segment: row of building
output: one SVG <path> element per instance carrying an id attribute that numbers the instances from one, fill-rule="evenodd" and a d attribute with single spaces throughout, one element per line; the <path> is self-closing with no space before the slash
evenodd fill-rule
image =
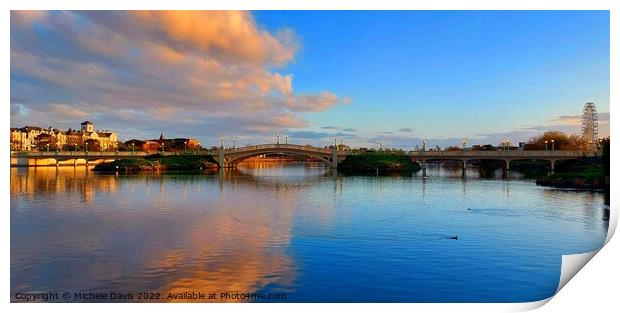
<path id="1" fill-rule="evenodd" d="M 122 144 L 124 151 L 145 151 L 149 152 L 160 151 L 194 151 L 200 149 L 200 143 L 196 139 L 186 138 L 179 138 L 165 139 L 162 132 L 159 138 L 160 139 L 144 140 L 133 139 L 127 141 Z"/>
<path id="2" fill-rule="evenodd" d="M 15 151 L 29 151 L 49 149 L 56 150 L 71 150 L 81 148 L 85 145 L 91 144 L 92 149 L 98 148 L 102 150 L 115 150 L 118 146 L 118 138 L 115 132 L 107 130 L 96 131 L 93 123 L 89 121 L 83 121 L 79 130 L 69 128 L 66 132 L 52 127 L 47 128 L 31 126 L 27 126 L 20 128 L 11 128 L 11 149 Z"/>
<path id="3" fill-rule="evenodd" d="M 107 130 L 96 130 L 93 123 L 89 121 L 83 121 L 79 130 L 69 128 L 66 132 L 52 127 L 47 128 L 31 126 L 27 126 L 20 128 L 11 128 L 11 151 L 77 151 L 81 150 L 96 151 L 147 151 L 151 152 L 156 151 L 188 151 L 200 149 L 200 144 L 196 139 L 186 138 L 181 138 L 165 139 L 162 133 L 158 139 L 143 140 L 133 139 L 124 142 L 118 141 L 118 137 L 115 132 Z"/>

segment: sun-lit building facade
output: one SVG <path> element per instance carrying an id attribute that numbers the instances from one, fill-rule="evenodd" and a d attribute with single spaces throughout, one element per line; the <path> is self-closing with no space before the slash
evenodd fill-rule
<path id="1" fill-rule="evenodd" d="M 66 132 L 52 127 L 47 128 L 32 126 L 27 126 L 20 128 L 11 128 L 10 136 L 11 150 L 16 151 L 33 151 L 46 149 L 61 150 L 75 150 L 82 149 L 84 144 L 89 141 L 96 141 L 101 150 L 112 150 L 117 148 L 118 144 L 118 138 L 115 132 L 108 130 L 96 130 L 93 123 L 89 121 L 84 121 L 81 125 L 80 131 L 69 128 Z"/>

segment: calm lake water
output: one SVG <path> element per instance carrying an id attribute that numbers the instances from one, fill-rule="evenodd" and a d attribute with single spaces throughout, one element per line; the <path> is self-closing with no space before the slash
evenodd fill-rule
<path id="1" fill-rule="evenodd" d="M 429 166 L 427 180 L 415 175 L 411 177 L 343 177 L 317 164 L 243 164 L 238 170 L 197 174 L 135 175 L 105 175 L 79 168 L 11 168 L 11 299 L 17 302 L 16 293 L 49 292 L 160 293 L 162 297 L 185 292 L 222 293 L 286 294 L 286 299 L 262 300 L 277 302 L 515 302 L 539 300 L 551 296 L 558 285 L 562 255 L 587 252 L 601 247 L 607 233 L 608 221 L 602 194 L 544 188 L 515 174 L 510 177 L 481 178 L 475 169 L 469 169 L 466 180 L 460 177 L 460 170 Z"/>

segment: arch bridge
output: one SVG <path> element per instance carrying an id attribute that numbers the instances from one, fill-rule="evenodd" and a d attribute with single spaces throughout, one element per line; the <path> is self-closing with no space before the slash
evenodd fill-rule
<path id="1" fill-rule="evenodd" d="M 348 153 L 345 151 L 334 148 L 323 148 L 306 145 L 284 144 L 264 144 L 235 148 L 225 148 L 221 146 L 210 153 L 218 163 L 218 167 L 234 167 L 239 163 L 249 158 L 261 155 L 272 154 L 280 154 L 299 155 L 314 158 L 328 164 L 333 168 L 337 168 L 338 164 L 344 160 Z"/>

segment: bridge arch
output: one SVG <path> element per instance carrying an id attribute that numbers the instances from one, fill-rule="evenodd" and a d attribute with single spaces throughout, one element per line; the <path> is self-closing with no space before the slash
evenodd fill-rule
<path id="1" fill-rule="evenodd" d="M 260 155 L 275 154 L 297 155 L 302 156 L 310 157 L 316 159 L 325 163 L 331 166 L 333 162 L 331 158 L 323 153 L 291 149 L 260 149 L 235 153 L 228 154 L 225 158 L 225 162 L 227 166 L 235 166 L 239 163 L 250 158 L 255 157 Z"/>

